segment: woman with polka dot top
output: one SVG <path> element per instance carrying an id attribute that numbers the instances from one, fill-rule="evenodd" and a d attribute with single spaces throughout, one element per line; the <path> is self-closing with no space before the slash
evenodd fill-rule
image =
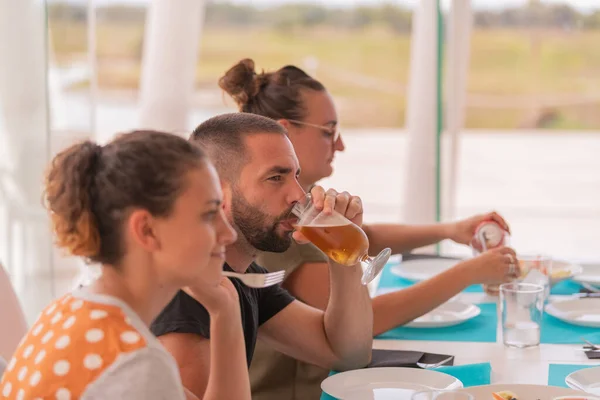
<path id="1" fill-rule="evenodd" d="M 44 309 L 9 361 L 0 384 L 0 399 L 130 399 L 192 399 L 197 398 L 183 387 L 175 361 L 149 331 L 148 326 L 180 289 L 184 288 L 206 307 L 211 317 L 211 360 L 209 380 L 203 399 L 250 399 L 243 333 L 237 293 L 230 281 L 222 277 L 225 247 L 236 239 L 236 235 L 224 217 L 221 204 L 222 192 L 216 172 L 200 148 L 176 135 L 152 131 L 135 131 L 119 136 L 104 147 L 88 141 L 71 146 L 53 158 L 45 179 L 45 196 L 58 246 L 72 254 L 102 265 L 102 275 L 88 287 L 78 289 L 56 300 Z"/>

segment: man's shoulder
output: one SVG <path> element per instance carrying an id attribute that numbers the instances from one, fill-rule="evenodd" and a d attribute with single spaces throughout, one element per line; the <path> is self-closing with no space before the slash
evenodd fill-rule
<path id="1" fill-rule="evenodd" d="M 207 310 L 196 300 L 180 289 L 171 301 L 161 312 L 151 324 L 151 331 L 156 336 L 161 336 L 170 333 L 189 333 L 198 334 L 207 338 L 210 338 L 210 317 Z"/>
<path id="2" fill-rule="evenodd" d="M 286 252 L 279 253 L 265 252 L 260 252 L 257 257 L 256 262 L 270 272 L 285 271 L 288 276 L 298 268 L 305 264 L 327 262 L 328 258 L 326 255 L 311 243 L 301 244 L 293 242 Z"/>

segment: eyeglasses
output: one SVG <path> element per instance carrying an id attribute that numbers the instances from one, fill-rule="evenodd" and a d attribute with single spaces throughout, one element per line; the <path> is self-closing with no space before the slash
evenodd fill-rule
<path id="1" fill-rule="evenodd" d="M 332 127 L 314 124 L 296 120 L 288 119 L 288 121 L 295 124 L 307 126 L 319 129 L 327 133 L 331 136 L 333 144 L 337 142 L 341 134 L 340 130 L 336 128 Z"/>

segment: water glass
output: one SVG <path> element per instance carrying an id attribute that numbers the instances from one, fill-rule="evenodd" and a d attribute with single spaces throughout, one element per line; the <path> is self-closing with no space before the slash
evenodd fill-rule
<path id="1" fill-rule="evenodd" d="M 536 284 L 517 282 L 512 282 L 500 285 L 500 300 L 501 320 L 504 344 L 508 347 L 525 348 L 539 345 L 540 341 L 540 333 L 543 311 L 545 295 L 544 294 L 544 286 Z"/>
<path id="2" fill-rule="evenodd" d="M 474 400 L 474 397 L 468 393 L 455 391 L 443 390 L 428 390 L 426 391 L 415 392 L 411 397 L 411 400 Z"/>

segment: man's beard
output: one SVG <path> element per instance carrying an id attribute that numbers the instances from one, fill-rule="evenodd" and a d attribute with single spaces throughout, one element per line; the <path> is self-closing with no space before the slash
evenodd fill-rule
<path id="1" fill-rule="evenodd" d="M 232 211 L 233 223 L 251 246 L 260 251 L 279 253 L 285 252 L 290 246 L 292 242 L 291 232 L 282 236 L 276 232 L 280 221 L 287 219 L 291 216 L 291 207 L 279 216 L 275 218 L 270 225 L 268 221 L 273 218 L 266 214 L 261 209 L 248 203 L 239 191 L 234 190 L 232 194 Z"/>

